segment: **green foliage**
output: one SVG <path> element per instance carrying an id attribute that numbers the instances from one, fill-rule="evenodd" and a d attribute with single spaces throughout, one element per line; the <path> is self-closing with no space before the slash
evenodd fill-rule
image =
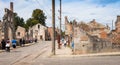
<path id="1" fill-rule="evenodd" d="M 24 26 L 26 30 L 27 32 L 29 28 L 29 27 L 26 23 Z"/>
<path id="2" fill-rule="evenodd" d="M 31 27 L 39 23 L 45 26 L 46 25 L 45 22 L 46 17 L 43 11 L 44 10 L 39 9 L 35 9 L 34 11 L 33 9 L 32 17 L 30 18 L 26 21 L 26 25 L 24 26 L 29 27 Z M 28 29 L 27 27 L 26 29 Z"/>
<path id="3" fill-rule="evenodd" d="M 14 12 L 14 18 L 15 30 L 17 29 L 17 25 L 18 26 L 24 27 L 25 23 L 24 24 L 24 19 L 19 17 L 16 12 L 15 14 Z"/>
<path id="4" fill-rule="evenodd" d="M 17 13 L 14 13 L 14 18 L 15 30 L 17 29 L 17 26 L 20 26 L 25 28 L 27 32 L 30 26 L 31 27 L 39 23 L 45 26 L 46 25 L 45 22 L 46 17 L 43 11 L 39 9 L 35 9 L 34 11 L 33 9 L 32 17 L 27 20 L 25 25 L 24 19 L 18 16 Z"/>
<path id="5" fill-rule="evenodd" d="M 26 21 L 26 25 L 32 27 L 33 26 L 31 21 L 33 20 L 30 18 Z"/>
<path id="6" fill-rule="evenodd" d="M 45 21 L 46 17 L 43 11 L 44 10 L 36 9 L 35 9 L 32 14 L 32 17 L 35 21 L 36 19 L 35 24 L 38 20 L 38 24 L 39 23 L 45 26 Z"/>

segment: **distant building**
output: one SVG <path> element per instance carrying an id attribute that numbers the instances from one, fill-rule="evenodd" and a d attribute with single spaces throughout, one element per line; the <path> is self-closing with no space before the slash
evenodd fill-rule
<path id="1" fill-rule="evenodd" d="M 24 28 L 20 26 L 18 26 L 16 32 L 16 39 L 24 38 L 25 36 L 25 32 L 26 34 L 25 28 Z"/>
<path id="2" fill-rule="evenodd" d="M 48 40 L 52 40 L 53 38 L 53 27 L 48 27 Z M 59 29 L 57 28 L 55 28 L 55 39 L 57 39 L 57 35 L 59 34 Z"/>
<path id="3" fill-rule="evenodd" d="M 47 32 L 46 34 L 47 27 L 42 25 L 39 23 L 29 28 L 28 35 L 29 33 L 29 39 L 36 39 L 37 38 L 39 40 L 46 40 L 46 36 Z"/>

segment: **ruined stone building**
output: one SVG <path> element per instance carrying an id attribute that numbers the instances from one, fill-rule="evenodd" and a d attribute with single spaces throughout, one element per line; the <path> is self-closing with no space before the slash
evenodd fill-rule
<path id="1" fill-rule="evenodd" d="M 66 35 L 70 37 L 71 33 L 72 34 L 74 42 L 74 48 L 75 54 L 88 53 L 97 52 L 104 48 L 106 44 L 106 42 L 107 41 L 103 40 L 108 38 L 108 34 L 110 33 L 110 29 L 109 26 L 106 26 L 95 21 L 95 19 L 92 19 L 94 20 L 88 23 L 80 23 L 82 22 L 78 23 L 74 24 L 74 25 L 69 23 L 68 19 L 67 18 L 66 16 L 65 18 L 65 28 L 66 26 L 65 31 L 65 35 Z"/>
<path id="2" fill-rule="evenodd" d="M 13 2 L 10 2 L 10 9 L 6 8 L 5 9 L 5 13 L 3 17 L 3 26 L 4 36 L 5 40 L 9 38 L 10 40 L 14 38 L 15 38 L 15 32 L 14 21 L 14 17 L 13 6 Z"/>
<path id="3" fill-rule="evenodd" d="M 2 22 L 0 19 L 0 42 L 4 37 L 4 35 Z"/>
<path id="4" fill-rule="evenodd" d="M 89 35 L 94 36 L 98 36 L 98 38 L 107 38 L 107 34 L 111 33 L 110 32 L 110 27 L 108 26 L 106 26 L 95 21 L 95 19 L 92 20 L 94 21 L 89 22 L 88 25 L 90 27 L 90 31 L 88 33 Z"/>
<path id="5" fill-rule="evenodd" d="M 73 34 L 73 26 L 68 20 L 67 16 L 65 16 L 65 35 L 69 36 Z"/>

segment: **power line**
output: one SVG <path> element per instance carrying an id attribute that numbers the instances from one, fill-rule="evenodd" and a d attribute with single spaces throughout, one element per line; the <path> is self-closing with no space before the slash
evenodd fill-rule
<path id="1" fill-rule="evenodd" d="M 52 16 L 50 16 L 50 15 L 44 8 L 39 2 L 38 0 L 35 1 L 39 4 L 38 5 L 42 6 L 43 9 L 46 13 L 47 14 L 52 18 Z"/>
<path id="2" fill-rule="evenodd" d="M 52 17 L 46 10 L 43 5 L 40 4 L 38 0 L 36 0 L 37 3 L 40 7 L 41 5 L 41 7 L 46 13 L 51 19 Z M 58 17 L 57 19 L 56 17 L 55 20 L 59 21 Z M 60 24 L 58 23 L 54 23 L 58 25 Z M 57 15 L 55 14 L 55 16 L 59 16 Z M 51 11 L 51 9 L 49 10 Z M 53 12 L 51 12 L 51 13 L 52 13 Z"/>
<path id="3" fill-rule="evenodd" d="M 52 17 L 46 10 L 43 5 L 40 4 L 38 0 L 36 0 L 36 1 L 39 6 L 43 6 L 41 8 L 43 9 L 50 18 L 52 18 Z M 55 16 L 60 16 L 57 14 L 55 14 Z M 58 20 L 60 19 L 55 19 Z M 49 8 L 49 7 L 48 6 L 48 8 Z M 51 10 L 51 9 L 50 8 L 50 10 Z"/>

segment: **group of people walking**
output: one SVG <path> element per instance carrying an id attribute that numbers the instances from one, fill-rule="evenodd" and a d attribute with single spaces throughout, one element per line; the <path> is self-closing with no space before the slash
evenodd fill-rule
<path id="1" fill-rule="evenodd" d="M 7 40 L 2 39 L 1 44 L 2 50 L 7 50 L 5 51 L 10 52 L 10 46 L 12 45 L 13 48 L 16 48 L 17 41 L 14 39 L 11 40 L 11 42 L 8 38 Z M 11 43 L 12 43 L 12 44 L 11 45 Z"/>
<path id="2" fill-rule="evenodd" d="M 14 39 L 11 40 L 7 39 L 8 40 L 2 39 L 2 40 L 0 44 L 0 45 L 2 49 L 2 50 L 6 50 L 6 51 L 10 52 L 10 46 L 12 46 L 14 50 L 16 48 L 17 42 L 19 46 L 20 45 L 22 47 L 24 47 L 26 42 L 27 41 L 23 38 L 22 38 L 18 40 Z M 37 42 L 37 39 L 33 40 L 36 42 Z"/>
<path id="3" fill-rule="evenodd" d="M 10 41 L 9 39 L 5 40 L 3 38 L 1 42 L 2 48 L 2 49 L 8 51 L 6 52 L 10 52 L 10 47 L 12 42 L 12 47 L 15 48 L 16 48 L 17 41 L 14 39 Z"/>
<path id="4" fill-rule="evenodd" d="M 71 36 L 71 38 L 69 37 L 62 37 L 61 39 L 59 34 L 57 37 L 58 49 L 61 49 L 61 47 L 63 44 L 65 48 L 67 46 L 72 48 L 72 52 L 74 49 L 74 40 L 73 40 Z"/>

